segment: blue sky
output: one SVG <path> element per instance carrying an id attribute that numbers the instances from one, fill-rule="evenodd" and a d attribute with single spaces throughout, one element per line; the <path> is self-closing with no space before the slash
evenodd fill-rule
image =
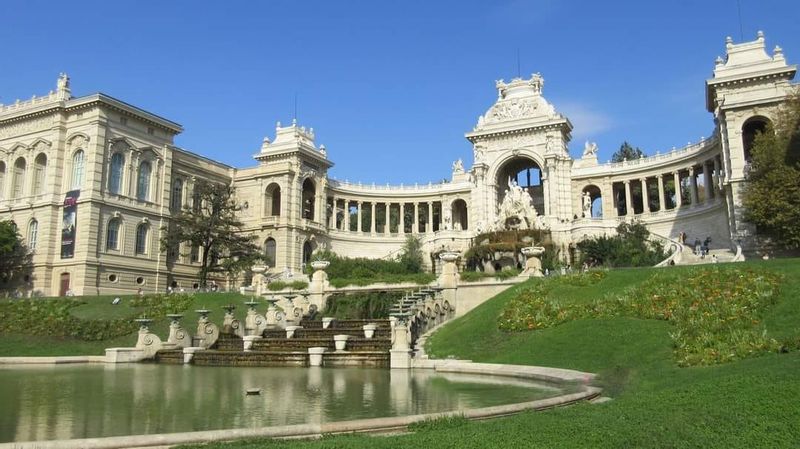
<path id="1" fill-rule="evenodd" d="M 712 116 L 704 109 L 704 80 L 710 77 L 716 56 L 723 55 L 726 35 L 737 41 L 754 39 L 757 30 L 765 31 L 769 50 L 780 44 L 790 63 L 800 63 L 800 2 L 741 0 L 741 33 L 736 0 L 583 2 L 569 1 L 414 1 L 390 2 L 368 1 L 219 1 L 51 2 L 5 0 L 0 3 L 0 104 L 53 90 L 59 71 L 70 74 L 74 96 L 102 92 L 183 124 L 185 131 L 175 142 L 182 147 L 238 167 L 250 166 L 264 136 L 274 137 L 275 122 L 290 123 L 297 94 L 299 124 L 314 127 L 318 143 L 325 144 L 335 165 L 330 174 L 340 179 L 391 184 L 436 181 L 449 176 L 451 161 L 462 157 L 470 167 L 473 153 L 464 136 L 497 97 L 493 81 L 517 76 L 517 51 L 523 76 L 539 71 L 545 79 L 544 96 L 575 124 L 570 151 L 579 157 L 586 139 L 598 142 L 600 159 L 607 160 L 624 139 L 652 154 L 707 136 L 713 128 Z"/>

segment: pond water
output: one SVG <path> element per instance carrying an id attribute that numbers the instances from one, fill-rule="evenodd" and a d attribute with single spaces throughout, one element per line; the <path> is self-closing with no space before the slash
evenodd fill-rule
<path id="1" fill-rule="evenodd" d="M 45 440 L 179 432 L 336 421 L 437 412 L 521 402 L 560 395 L 561 390 L 531 381 L 499 377 L 436 373 L 431 370 L 401 370 L 350 368 L 280 368 L 206 367 L 147 364 L 125 365 L 61 365 L 42 367 L 0 367 L 0 442 Z M 261 388 L 261 396 L 245 395 L 246 389 Z"/>

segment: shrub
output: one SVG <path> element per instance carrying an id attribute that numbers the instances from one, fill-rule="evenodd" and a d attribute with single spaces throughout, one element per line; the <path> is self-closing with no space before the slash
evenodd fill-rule
<path id="1" fill-rule="evenodd" d="M 289 282 L 279 281 L 273 281 L 268 284 L 267 288 L 271 291 L 278 291 L 283 290 L 288 288 L 292 290 L 303 290 L 307 288 L 309 284 L 305 281 L 293 281 Z"/>
<path id="2" fill-rule="evenodd" d="M 644 224 L 638 222 L 628 223 L 623 222 L 617 228 L 617 235 L 611 237 L 605 236 L 596 237 L 581 241 L 576 245 L 581 253 L 581 263 L 585 263 L 590 266 L 631 267 L 651 266 L 655 265 L 667 257 L 662 244 L 658 242 L 652 242 L 648 240 L 650 234 Z"/>
<path id="3" fill-rule="evenodd" d="M 322 316 L 330 316 L 342 319 L 379 319 L 388 318 L 391 306 L 402 298 L 403 292 L 368 292 L 351 294 L 347 295 L 341 294 L 334 295 L 328 298 Z"/>

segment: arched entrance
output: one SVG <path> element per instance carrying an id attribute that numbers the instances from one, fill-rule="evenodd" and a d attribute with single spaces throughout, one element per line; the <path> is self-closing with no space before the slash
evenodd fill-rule
<path id="1" fill-rule="evenodd" d="M 533 200 L 533 205 L 536 209 L 537 214 L 544 215 L 544 186 L 541 177 L 541 167 L 533 160 L 527 157 L 521 156 L 517 156 L 504 163 L 498 170 L 496 180 L 497 192 L 497 205 L 502 202 L 506 192 L 509 188 L 509 184 L 513 182 L 527 191 Z"/>

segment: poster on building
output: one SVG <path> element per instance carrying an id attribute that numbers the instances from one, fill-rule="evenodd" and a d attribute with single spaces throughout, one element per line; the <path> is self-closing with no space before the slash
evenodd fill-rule
<path id="1" fill-rule="evenodd" d="M 76 231 L 77 207 L 77 202 L 79 195 L 79 190 L 68 191 L 65 197 L 63 205 L 62 231 L 61 242 L 61 259 L 74 258 Z"/>

